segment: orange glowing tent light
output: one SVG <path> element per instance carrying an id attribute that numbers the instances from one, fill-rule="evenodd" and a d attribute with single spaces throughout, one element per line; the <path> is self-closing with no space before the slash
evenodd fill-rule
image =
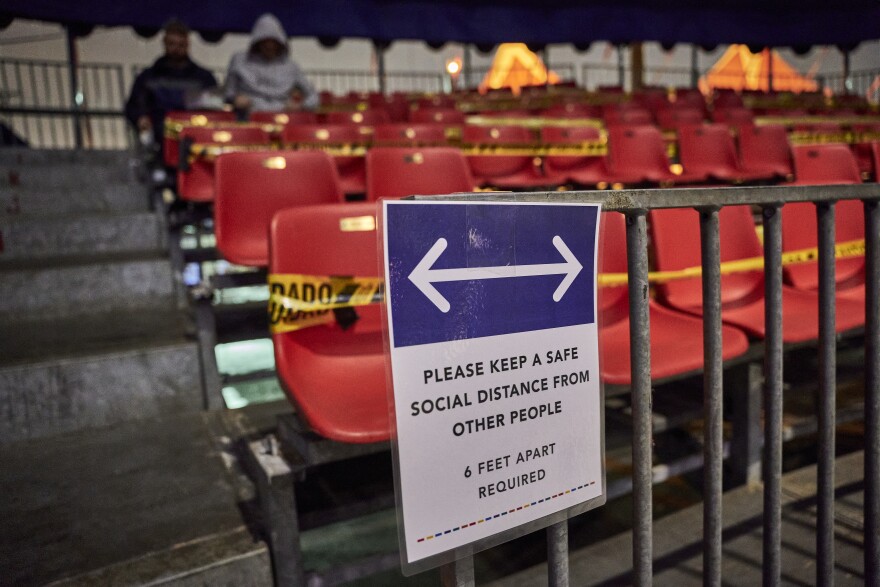
<path id="1" fill-rule="evenodd" d="M 714 88 L 726 88 L 738 91 L 747 90 L 769 91 L 769 72 L 772 58 L 773 84 L 773 91 L 806 92 L 814 92 L 818 90 L 817 82 L 801 74 L 789 64 L 775 51 L 765 50 L 754 54 L 744 45 L 735 44 L 730 46 L 722 56 L 700 80 L 700 90 L 706 94 Z"/>
<path id="2" fill-rule="evenodd" d="M 502 43 L 498 48 L 491 67 L 479 87 L 480 91 L 491 89 L 511 88 L 515 95 L 519 95 L 522 87 L 539 85 L 556 84 L 560 82 L 559 76 L 553 70 L 548 71 L 542 60 L 523 43 Z"/>

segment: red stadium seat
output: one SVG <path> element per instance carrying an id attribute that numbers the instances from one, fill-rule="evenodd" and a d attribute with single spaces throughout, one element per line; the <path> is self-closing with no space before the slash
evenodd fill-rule
<path id="1" fill-rule="evenodd" d="M 473 174 L 479 185 L 490 185 L 501 188 L 533 188 L 550 185 L 550 181 L 540 171 L 540 159 L 529 155 L 472 155 L 467 158 Z M 462 139 L 464 144 L 477 145 L 529 145 L 535 142 L 529 130 L 520 126 L 484 126 L 464 125 Z"/>
<path id="2" fill-rule="evenodd" d="M 698 213 L 691 209 L 668 209 L 650 211 L 650 221 L 657 268 L 662 271 L 683 269 L 700 265 L 700 235 Z M 721 283 L 722 320 L 743 330 L 752 336 L 763 338 L 765 334 L 764 301 L 764 272 L 760 270 L 734 273 L 722 276 Z M 719 212 L 721 258 L 722 262 L 763 256 L 763 250 L 756 233 L 749 206 L 726 206 Z M 816 293 L 782 286 L 783 342 L 790 343 L 812 340 L 818 337 L 818 297 Z M 658 292 L 665 304 L 677 309 L 698 315 L 702 315 L 702 291 L 699 277 L 672 281 L 658 286 Z M 838 319 L 837 332 L 857 326 L 859 320 L 852 320 L 852 313 L 858 311 L 859 303 L 839 299 L 838 308 L 844 319 Z"/>
<path id="3" fill-rule="evenodd" d="M 853 151 L 856 157 L 860 172 L 861 172 L 864 180 L 873 177 L 877 173 L 877 169 L 873 157 L 872 143 L 877 139 L 859 142 L 852 145 Z M 854 133 L 870 133 L 875 137 L 880 136 L 880 122 L 876 123 L 869 123 L 853 124 L 851 128 Z"/>
<path id="4" fill-rule="evenodd" d="M 373 134 L 373 144 L 379 146 L 441 146 L 447 144 L 446 127 L 440 124 L 418 123 L 391 123 L 375 126 Z"/>
<path id="5" fill-rule="evenodd" d="M 208 145 L 233 148 L 237 146 L 247 147 L 264 146 L 268 147 L 271 137 L 264 129 L 252 126 L 248 127 L 236 126 L 214 126 L 210 127 L 187 127 L 181 133 L 181 154 L 191 151 L 190 146 Z M 211 202 L 214 198 L 214 162 L 211 158 L 197 157 L 188 164 L 178 169 L 177 182 L 178 195 L 183 200 L 193 202 Z"/>
<path id="6" fill-rule="evenodd" d="M 368 135 L 364 134 L 358 126 L 350 124 L 327 124 L 325 125 L 287 125 L 284 130 L 283 137 L 285 144 L 294 145 L 301 145 L 306 148 L 329 146 L 365 147 L 368 143 Z M 363 194 L 366 188 L 365 179 L 365 165 L 364 156 L 336 154 L 333 158 L 338 170 L 343 191 L 347 194 Z"/>
<path id="7" fill-rule="evenodd" d="M 876 182 L 880 182 L 880 141 L 875 141 L 871 143 L 872 151 L 872 155 L 874 174 L 874 179 Z"/>
<path id="8" fill-rule="evenodd" d="M 601 108 L 585 104 L 575 103 L 568 102 L 564 104 L 556 105 L 546 109 L 540 115 L 551 118 L 601 118 Z"/>
<path id="9" fill-rule="evenodd" d="M 216 161 L 215 184 L 216 193 L 214 213 L 216 244 L 224 259 L 236 264 L 261 267 L 269 266 L 269 225 L 276 212 L 288 208 L 314 204 L 337 203 L 344 201 L 337 171 L 331 157 L 322 151 L 257 151 L 222 154 Z"/>
<path id="10" fill-rule="evenodd" d="M 713 107 L 717 109 L 732 108 L 743 108 L 744 104 L 742 97 L 733 90 L 723 89 L 716 89 L 713 99 Z"/>
<path id="11" fill-rule="evenodd" d="M 430 123 L 448 125 L 460 125 L 465 123 L 465 114 L 454 108 L 442 108 L 423 107 L 410 111 L 409 120 L 414 123 Z"/>
<path id="12" fill-rule="evenodd" d="M 736 126 L 738 127 L 754 123 L 754 114 L 750 109 L 742 107 L 726 107 L 724 108 L 717 108 L 713 110 L 712 117 L 713 122 L 725 124 L 729 126 Z"/>
<path id="13" fill-rule="evenodd" d="M 846 145 L 838 144 L 794 147 L 796 185 L 839 184 L 859 184 L 861 180 L 854 156 Z M 817 223 L 815 206 L 807 203 L 790 203 L 783 206 L 783 251 L 791 251 L 817 247 Z M 862 202 L 857 200 L 842 200 L 835 205 L 835 238 L 838 243 L 864 239 L 864 215 Z M 835 277 L 839 296 L 864 302 L 865 257 L 837 259 Z M 785 279 L 797 289 L 818 290 L 818 262 L 792 264 L 785 268 Z M 864 306 L 859 316 L 864 320 Z"/>
<path id="14" fill-rule="evenodd" d="M 289 111 L 285 112 L 252 112 L 249 117 L 250 122 L 284 125 L 307 124 L 318 124 L 318 117 L 315 112 L 305 111 Z"/>
<path id="15" fill-rule="evenodd" d="M 735 146 L 729 128 L 723 124 L 709 124 L 696 127 L 681 127 L 679 134 L 680 160 L 685 169 L 692 173 L 708 176 L 724 182 L 740 182 L 773 179 L 773 174 L 763 170 L 748 170 L 742 167 L 737 157 Z"/>
<path id="16" fill-rule="evenodd" d="M 684 125 L 699 125 L 703 123 L 703 112 L 695 107 L 683 106 L 684 107 L 666 108 L 658 110 L 656 116 L 658 125 L 665 130 L 674 130 Z"/>
<path id="17" fill-rule="evenodd" d="M 739 133 L 739 144 L 742 166 L 744 170 L 790 180 L 794 177 L 791 157 L 791 151 L 785 128 L 781 125 L 767 125 L 759 126 L 747 125 L 740 128 Z"/>
<path id="18" fill-rule="evenodd" d="M 605 158 L 601 156 L 583 156 L 552 155 L 544 158 L 544 172 L 551 184 L 563 184 L 570 182 L 588 186 L 595 186 L 601 183 L 611 183 L 605 164 Z M 601 132 L 595 127 L 554 127 L 542 127 L 542 141 L 547 145 L 573 145 L 588 141 L 595 141 L 601 139 Z"/>
<path id="19" fill-rule="evenodd" d="M 220 111 L 172 111 L 167 113 L 165 119 L 166 129 L 163 147 L 163 155 L 165 166 L 172 168 L 177 168 L 179 161 L 179 135 L 175 136 L 174 133 L 169 133 L 167 127 L 169 123 L 180 123 L 185 126 L 205 126 L 212 123 L 230 123 L 235 122 L 236 116 L 234 112 Z"/>
<path id="20" fill-rule="evenodd" d="M 367 200 L 374 201 L 383 198 L 398 198 L 413 195 L 431 195 L 473 191 L 476 185 L 464 157 L 458 149 L 445 147 L 412 148 L 402 147 L 374 147 L 367 153 Z"/>
<path id="21" fill-rule="evenodd" d="M 650 183 L 655 184 L 694 183 L 706 181 L 707 175 L 693 172 L 687 168 L 680 174 L 673 173 L 670 169 L 670 165 L 663 136 L 655 126 L 639 126 L 637 127 L 613 127 L 609 129 L 609 145 L 608 167 L 609 175 L 617 182 L 628 184 Z"/>
<path id="22" fill-rule="evenodd" d="M 337 111 L 326 113 L 326 120 L 328 124 L 350 124 L 372 126 L 391 122 L 388 112 L 383 109 L 375 108 L 372 108 L 360 111 Z"/>
<path id="23" fill-rule="evenodd" d="M 325 438 L 348 443 L 368 443 L 388 440 L 390 435 L 386 386 L 385 359 L 380 309 L 377 305 L 356 308 L 358 319 L 346 329 L 334 322 L 273 335 L 276 369 L 283 388 L 299 414 L 314 431 Z M 270 273 L 329 276 L 377 277 L 379 266 L 375 222 L 364 222 L 365 218 L 375 218 L 376 203 L 299 207 L 279 212 L 272 221 L 270 237 Z M 347 224 L 346 219 L 357 219 Z"/>
<path id="24" fill-rule="evenodd" d="M 603 112 L 603 117 L 607 127 L 618 126 L 630 126 L 651 125 L 654 121 L 651 113 L 647 110 L 637 105 L 624 107 L 618 106 L 607 107 Z"/>
<path id="25" fill-rule="evenodd" d="M 371 109 L 384 109 L 388 114 L 389 118 L 392 123 L 401 123 L 407 121 L 410 109 L 410 105 L 405 95 L 395 93 L 387 96 L 382 94 L 375 93 L 370 95 L 368 99 L 368 104 Z"/>
<path id="26" fill-rule="evenodd" d="M 661 379 L 702 369 L 704 363 L 702 321 L 697 317 L 665 307 L 654 301 L 649 300 L 651 347 L 651 375 L 653 379 Z M 600 329 L 601 376 L 606 383 L 626 385 L 631 383 L 629 303 L 627 286 L 600 288 L 599 301 L 601 314 Z M 602 268 L 603 273 L 627 273 L 627 263 L 624 217 L 620 213 L 611 212 L 602 214 L 603 233 Z M 737 328 L 724 325 L 722 329 L 722 356 L 726 361 L 747 351 L 749 342 L 745 334 Z"/>

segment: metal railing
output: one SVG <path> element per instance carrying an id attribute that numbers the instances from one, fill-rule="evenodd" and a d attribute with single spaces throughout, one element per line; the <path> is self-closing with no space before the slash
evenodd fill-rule
<path id="1" fill-rule="evenodd" d="M 130 138 L 123 116 L 123 107 L 130 83 L 124 76 L 125 68 L 119 64 L 94 63 L 80 65 L 77 69 L 78 88 L 72 89 L 68 62 L 4 59 L 0 63 L 0 119 L 14 133 L 25 138 L 31 146 L 39 148 L 72 148 L 76 147 L 75 124 L 79 124 L 85 147 L 99 149 L 119 149 L 128 147 Z"/>
<path id="2" fill-rule="evenodd" d="M 565 202 L 602 202 L 604 210 L 622 212 L 626 217 L 630 318 L 633 438 L 633 585 L 652 585 L 652 401 L 649 297 L 644 294 L 648 287 L 647 211 L 668 208 L 695 208 L 700 214 L 704 349 L 704 466 L 703 577 L 705 585 L 721 585 L 722 541 L 723 386 L 719 212 L 723 206 L 746 204 L 761 207 L 764 227 L 765 307 L 764 375 L 763 540 L 763 585 L 774 586 L 782 584 L 782 428 L 783 370 L 782 303 L 782 206 L 794 202 L 816 203 L 819 268 L 819 341 L 818 462 L 816 584 L 832 585 L 834 565 L 834 490 L 836 361 L 835 300 L 835 202 L 844 199 L 860 199 L 864 202 L 866 249 L 865 400 L 865 461 L 864 546 L 865 584 L 880 585 L 880 365 L 880 247 L 880 184 L 842 186 L 698 188 L 552 193 L 482 195 L 467 197 L 468 201 Z M 569 585 L 567 522 L 561 522 L 547 529 L 549 585 Z M 459 586 L 474 585 L 473 560 L 471 556 L 446 566 L 441 575 Z M 463 200 L 462 196 L 449 196 L 442 199 Z"/>
<path id="3" fill-rule="evenodd" d="M 854 72 L 847 76 L 840 74 L 827 75 L 820 77 L 816 77 L 821 89 L 829 91 L 835 95 L 851 94 L 865 98 L 874 105 L 880 103 L 880 70 L 876 69 Z"/>

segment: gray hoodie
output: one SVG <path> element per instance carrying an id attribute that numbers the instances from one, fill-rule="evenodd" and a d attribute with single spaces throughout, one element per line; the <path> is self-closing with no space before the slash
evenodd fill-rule
<path id="1" fill-rule="evenodd" d="M 230 61 L 225 83 L 225 98 L 230 101 L 237 95 L 244 94 L 252 100 L 252 111 L 280 111 L 286 108 L 291 92 L 298 89 L 303 95 L 302 108 L 313 110 L 319 106 L 319 97 L 314 87 L 305 76 L 297 64 L 290 59 L 286 34 L 279 20 L 271 14 L 264 14 L 258 18 L 253 27 L 248 51 L 236 53 Z M 268 62 L 254 51 L 254 44 L 265 39 L 275 39 L 283 45 L 285 51 L 277 58 Z"/>

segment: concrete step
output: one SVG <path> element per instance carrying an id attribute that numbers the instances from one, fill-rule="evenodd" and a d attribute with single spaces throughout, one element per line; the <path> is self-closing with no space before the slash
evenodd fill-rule
<path id="1" fill-rule="evenodd" d="M 13 147 L 2 147 L 0 151 L 0 168 L 65 164 L 72 165 L 127 166 L 133 155 L 129 150 L 73 150 L 51 149 L 36 149 Z"/>
<path id="2" fill-rule="evenodd" d="M 216 412 L 175 415 L 127 423 L 111 428 L 59 435 L 36 442 L 15 443 L 0 450 L 0 482 L 6 498 L 0 501 L 0 568 L 3 584 L 25 587 L 40 585 L 200 585 L 271 586 L 271 565 L 264 543 L 250 531 L 242 515 L 253 496 L 253 489 L 237 470 L 223 422 L 228 414 Z"/>
<path id="3" fill-rule="evenodd" d="M 103 263 L 87 258 L 84 263 L 68 262 L 62 265 L 0 271 L 0 324 L 17 320 L 68 318 L 115 312 L 122 321 L 131 313 L 156 311 L 176 307 L 177 300 L 174 276 L 169 259 L 130 257 Z"/>
<path id="4" fill-rule="evenodd" d="M 141 212 L 149 210 L 149 202 L 147 190 L 143 185 L 131 182 L 101 183 L 91 187 L 78 186 L 33 188 L 0 186 L 0 218 L 5 217 L 63 215 L 81 213 L 131 212 Z"/>
<path id="5" fill-rule="evenodd" d="M 93 187 L 105 184 L 131 182 L 135 180 L 134 169 L 124 164 L 68 163 L 48 163 L 44 164 L 21 166 L 5 166 L 3 172 L 0 176 L 0 189 L 59 189 Z"/>
<path id="6" fill-rule="evenodd" d="M 32 259 L 59 259 L 86 255 L 149 252 L 158 254 L 167 250 L 167 233 L 163 224 L 156 214 L 148 212 L 108 213 L 82 215 L 68 215 L 61 217 L 39 216 L 0 217 L 0 233 L 4 247 L 0 251 L 0 266 L 10 261 L 23 262 Z"/>
<path id="7" fill-rule="evenodd" d="M 126 421 L 170 414 L 199 412 L 204 405 L 201 389 L 201 375 L 197 344 L 186 336 L 191 327 L 184 315 L 169 311 L 123 316 L 108 314 L 77 319 L 9 322 L 0 326 L 0 445 L 26 439 L 39 438 L 70 431 L 108 426 Z"/>

